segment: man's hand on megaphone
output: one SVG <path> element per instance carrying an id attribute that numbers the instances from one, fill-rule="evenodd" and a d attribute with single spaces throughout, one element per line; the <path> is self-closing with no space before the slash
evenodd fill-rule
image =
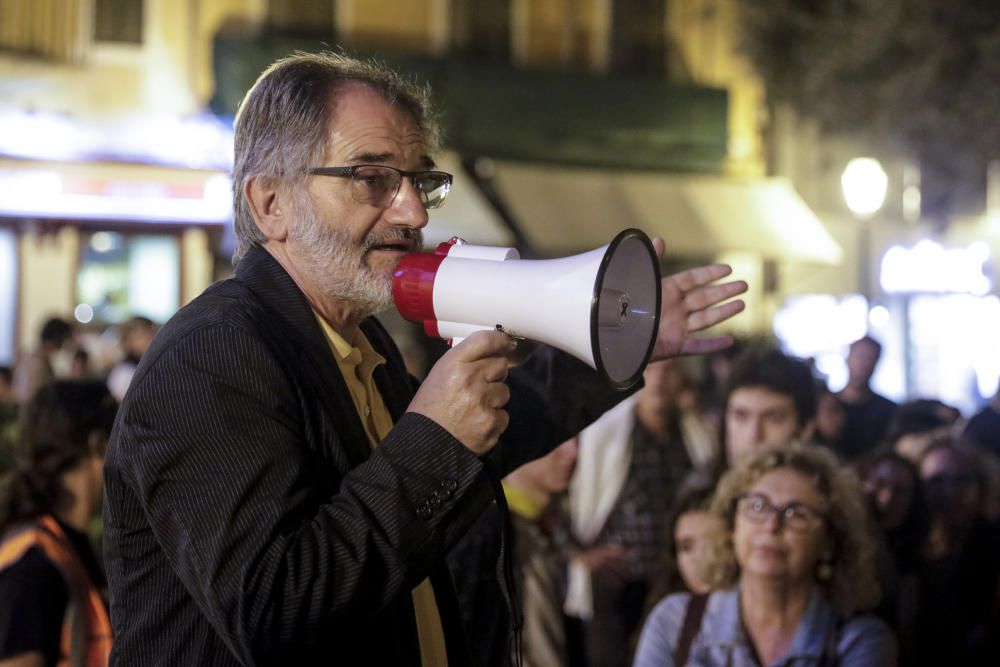
<path id="1" fill-rule="evenodd" d="M 745 304 L 742 299 L 729 300 L 747 291 L 747 283 L 741 280 L 715 284 L 717 280 L 729 275 L 732 271 L 730 266 L 723 264 L 714 264 L 695 268 L 662 278 L 661 316 L 659 330 L 652 354 L 651 362 L 675 356 L 715 352 L 732 345 L 732 337 L 727 335 L 700 339 L 692 335 L 726 320 L 744 310 Z M 653 238 L 653 244 L 658 256 L 663 256 L 664 242 L 659 238 Z"/>
<path id="2" fill-rule="evenodd" d="M 430 371 L 408 407 L 408 411 L 419 413 L 438 423 L 475 454 L 484 455 L 492 449 L 508 424 L 510 418 L 504 409 L 510 397 L 510 391 L 505 383 L 512 356 L 516 348 L 516 342 L 504 333 L 495 331 L 482 331 L 474 333 L 443 355 Z"/>

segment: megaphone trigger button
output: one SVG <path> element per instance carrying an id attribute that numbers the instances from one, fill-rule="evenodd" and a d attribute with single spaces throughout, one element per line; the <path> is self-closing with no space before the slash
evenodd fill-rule
<path id="1" fill-rule="evenodd" d="M 506 334 L 510 338 L 516 348 L 516 346 L 518 341 L 526 340 L 526 338 L 506 331 L 502 324 L 495 324 L 495 331 L 501 332 Z"/>

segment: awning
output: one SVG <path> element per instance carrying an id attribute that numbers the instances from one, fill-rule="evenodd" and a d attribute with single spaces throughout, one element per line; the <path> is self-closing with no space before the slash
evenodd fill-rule
<path id="1" fill-rule="evenodd" d="M 595 248 L 607 243 L 622 229 L 634 227 L 665 239 L 668 256 L 709 258 L 728 251 L 752 251 L 770 259 L 834 265 L 841 261 L 842 249 L 787 180 L 778 178 L 743 179 L 715 176 L 575 169 L 505 162 L 495 163 L 496 185 L 534 251 L 542 256 L 562 256 Z"/>

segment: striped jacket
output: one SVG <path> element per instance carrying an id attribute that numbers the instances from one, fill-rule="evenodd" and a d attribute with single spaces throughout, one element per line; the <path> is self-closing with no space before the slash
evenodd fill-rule
<path id="1" fill-rule="evenodd" d="M 477 458 L 434 421 L 405 411 L 416 387 L 390 337 L 374 318 L 361 327 L 375 350 L 388 360 L 375 371 L 375 382 L 397 426 L 375 451 L 371 449 L 345 384 L 306 299 L 281 266 L 264 249 L 253 248 L 241 262 L 233 279 L 215 284 L 166 323 L 141 361 L 118 415 L 105 464 L 105 555 L 114 638 L 113 665 L 364 664 L 418 665 L 419 653 L 410 589 L 430 575 L 444 626 L 451 667 L 469 663 L 444 556 L 493 498 L 496 477 L 545 452 L 581 428 L 622 397 L 599 382 L 596 373 L 570 357 L 545 348 L 509 377 L 511 426 L 488 460 Z"/>

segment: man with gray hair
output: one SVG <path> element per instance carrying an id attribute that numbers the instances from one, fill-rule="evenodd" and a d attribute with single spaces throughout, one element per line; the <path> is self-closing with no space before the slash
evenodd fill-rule
<path id="1" fill-rule="evenodd" d="M 373 314 L 391 305 L 391 277 L 400 257 L 421 247 L 421 230 L 451 188 L 451 175 L 436 170 L 430 154 L 438 138 L 424 92 L 378 65 L 331 53 L 297 54 L 273 64 L 246 95 L 236 119 L 234 184 L 236 277 L 212 286 L 165 324 L 139 365 L 114 431 L 105 469 L 105 546 L 115 642 L 111 664 L 314 664 L 462 665 L 470 662 L 443 557 L 494 497 L 500 476 L 551 449 L 621 399 L 588 366 L 546 347 L 512 370 L 513 341 L 501 332 L 478 332 L 443 355 L 420 385 L 407 374 L 398 350 Z M 659 357 L 718 349 L 727 338 L 696 340 L 689 335 L 739 312 L 742 283 L 711 284 L 729 271 L 713 265 L 664 280 L 662 324 L 653 354 Z"/>

